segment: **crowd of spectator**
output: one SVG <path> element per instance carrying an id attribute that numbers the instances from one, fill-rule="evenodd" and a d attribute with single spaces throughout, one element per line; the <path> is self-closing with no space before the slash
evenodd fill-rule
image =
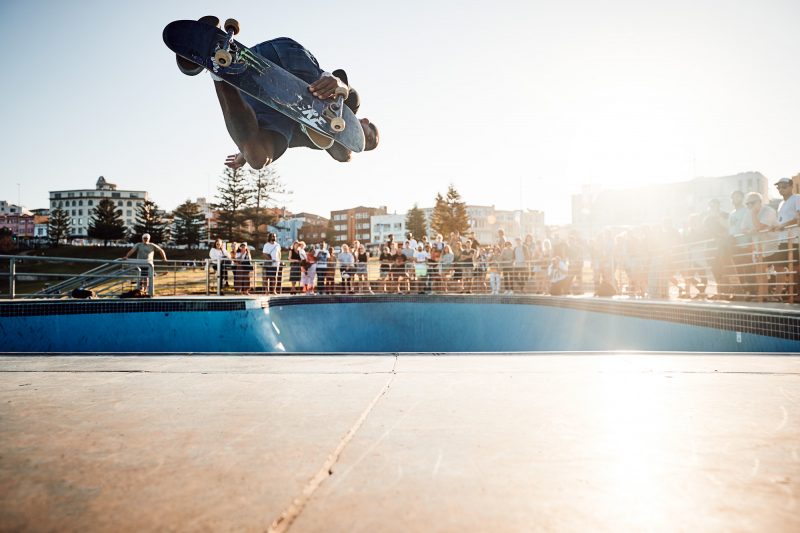
<path id="1" fill-rule="evenodd" d="M 792 195 L 790 179 L 782 179 L 775 184 L 783 199 L 777 210 L 767 205 L 759 193 L 732 192 L 732 212 L 721 211 L 719 201 L 711 200 L 705 213 L 692 214 L 680 230 L 667 220 L 663 224 L 621 228 L 606 228 L 586 242 L 574 231 L 564 238 L 557 234 L 537 240 L 531 235 L 509 239 L 501 228 L 492 243 L 479 243 L 473 235 L 439 234 L 417 238 L 409 232 L 401 243 L 391 238 L 380 247 L 371 247 L 357 240 L 334 248 L 324 241 L 310 245 L 296 240 L 288 250 L 282 250 L 271 233 L 256 262 L 247 243 L 235 243 L 230 254 L 218 240 L 209 256 L 219 266 L 218 282 L 228 284 L 228 270 L 233 272 L 234 288 L 239 293 L 342 294 L 409 293 L 504 294 L 544 294 L 559 295 L 592 293 L 603 297 L 624 294 L 632 297 L 749 299 L 791 301 L 796 294 L 797 237 L 800 218 L 800 195 Z"/>

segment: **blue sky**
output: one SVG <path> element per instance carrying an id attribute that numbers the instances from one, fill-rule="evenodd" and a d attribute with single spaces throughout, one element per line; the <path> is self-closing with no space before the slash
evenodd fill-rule
<path id="1" fill-rule="evenodd" d="M 213 197 L 223 161 L 236 148 L 227 135 L 209 78 L 181 76 L 161 39 L 161 30 L 171 20 L 212 14 L 239 19 L 242 29 L 238 39 L 249 46 L 276 36 L 291 36 L 308 47 L 328 71 L 343 66 L 362 96 L 362 111 L 381 128 L 382 144 L 378 151 L 357 155 L 349 165 L 336 163 L 323 153 L 302 149 L 291 150 L 274 165 L 292 192 L 283 202 L 292 210 L 322 213 L 355 205 L 382 205 L 401 213 L 413 205 L 431 206 L 436 193 L 453 183 L 468 203 L 545 210 L 550 223 L 569 222 L 569 195 L 586 183 L 609 186 L 682 180 L 756 170 L 773 180 L 800 172 L 799 40 L 800 1 L 527 1 L 288 2 L 279 10 L 274 2 L 147 1 L 133 2 L 6 0 L 0 4 L 0 26 L 6 42 L 5 73 L 0 88 L 2 126 L 0 198 L 16 202 L 19 182 L 23 205 L 46 207 L 48 190 L 91 187 L 100 174 L 123 188 L 146 189 L 160 206 L 170 210 L 187 198 Z"/>

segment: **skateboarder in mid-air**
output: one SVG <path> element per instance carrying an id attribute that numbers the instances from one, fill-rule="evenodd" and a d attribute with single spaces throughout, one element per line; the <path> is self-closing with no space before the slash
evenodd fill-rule
<path id="1" fill-rule="evenodd" d="M 228 132 L 239 149 L 239 153 L 228 157 L 225 164 L 236 169 L 247 163 L 255 169 L 259 169 L 275 161 L 289 148 L 301 146 L 317 149 L 321 149 L 311 140 L 298 123 L 263 103 L 216 78 L 214 85 L 221 107 Z M 309 90 L 320 99 L 332 98 L 337 87 L 347 85 L 347 74 L 342 70 L 336 70 L 331 74 L 324 72 L 312 54 L 296 41 L 288 38 L 276 38 L 251 47 L 252 51 L 270 60 L 296 76 L 309 83 Z M 368 119 L 362 118 L 359 122 L 364 132 L 365 140 L 365 150 L 374 150 L 379 141 L 378 129 Z M 347 162 L 351 157 L 351 151 L 335 142 L 327 151 L 336 161 Z M 176 55 L 179 68 L 185 75 L 196 75 L 202 71 L 203 67 Z M 358 93 L 351 87 L 345 103 L 355 114 L 360 104 Z M 219 24 L 218 17 L 206 16 L 199 21 L 215 26 Z"/>

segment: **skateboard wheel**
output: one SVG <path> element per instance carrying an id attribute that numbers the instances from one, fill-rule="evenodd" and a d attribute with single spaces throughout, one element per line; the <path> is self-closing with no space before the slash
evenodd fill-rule
<path id="1" fill-rule="evenodd" d="M 214 62 L 220 66 L 225 67 L 229 66 L 232 62 L 232 57 L 230 53 L 226 50 L 220 49 L 215 52 L 214 57 Z"/>
<path id="2" fill-rule="evenodd" d="M 234 35 L 238 34 L 240 29 L 239 24 L 237 20 L 232 18 L 230 18 L 225 21 L 224 26 L 225 31 L 233 31 Z"/>
<path id="3" fill-rule="evenodd" d="M 349 95 L 349 91 L 347 87 L 345 87 L 337 86 L 333 94 L 337 97 L 341 95 L 343 98 L 347 99 Z"/>
<path id="4" fill-rule="evenodd" d="M 337 117 L 332 119 L 330 124 L 332 129 L 336 132 L 340 132 L 344 130 L 346 124 L 344 119 L 340 117 Z"/>

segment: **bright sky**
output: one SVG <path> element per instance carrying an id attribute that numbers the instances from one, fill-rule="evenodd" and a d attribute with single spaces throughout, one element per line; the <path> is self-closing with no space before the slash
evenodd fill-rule
<path id="1" fill-rule="evenodd" d="M 211 14 L 241 21 L 240 41 L 249 46 L 276 36 L 291 36 L 309 48 L 326 70 L 344 67 L 363 98 L 361 112 L 381 127 L 382 143 L 377 151 L 356 155 L 350 164 L 336 163 L 324 153 L 301 149 L 289 150 L 275 165 L 291 194 L 283 203 L 291 209 L 328 216 L 330 211 L 358 205 L 386 205 L 391 212 L 433 205 L 434 196 L 453 183 L 468 203 L 545 210 L 548 223 L 569 223 L 570 195 L 584 184 L 623 185 L 675 181 L 755 170 L 772 180 L 800 173 L 800 40 L 797 32 L 800 4 L 797 0 L 689 0 L 645 1 L 437 0 L 305 2 L 143 0 L 138 2 L 7 0 L 0 2 L 0 28 L 4 37 L 4 76 L 0 85 L 1 155 L 0 198 L 16 203 L 19 182 L 24 206 L 47 207 L 49 190 L 92 188 L 99 174 L 123 188 L 148 190 L 160 207 L 170 210 L 186 199 L 214 195 L 225 157 L 236 149 L 227 136 L 209 76 L 183 77 L 160 36 L 169 21 Z"/>

